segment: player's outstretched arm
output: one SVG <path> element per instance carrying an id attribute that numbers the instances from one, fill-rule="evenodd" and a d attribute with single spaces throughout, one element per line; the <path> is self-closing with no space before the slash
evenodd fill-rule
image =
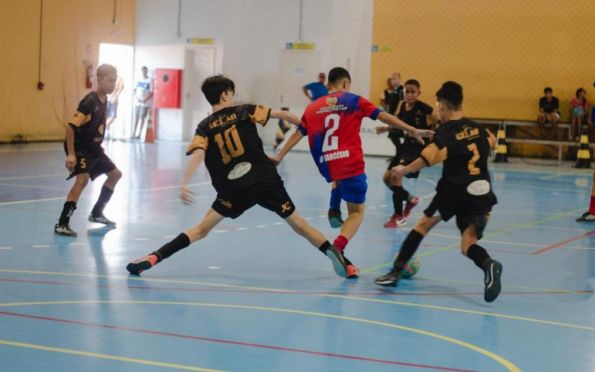
<path id="1" fill-rule="evenodd" d="M 410 125 L 404 122 L 393 115 L 389 114 L 383 111 L 378 115 L 377 119 L 390 126 L 401 129 L 409 133 L 413 137 L 417 139 L 420 143 L 424 143 L 422 137 L 433 137 L 434 132 L 430 130 L 423 130 L 417 129 Z"/>
<path id="2" fill-rule="evenodd" d="M 270 158 L 277 165 L 281 162 L 285 155 L 304 137 L 300 130 L 296 129 L 292 134 L 283 147 L 276 156 Z"/>
<path id="3" fill-rule="evenodd" d="M 406 166 L 402 165 L 399 165 L 391 169 L 391 173 L 400 177 L 403 177 L 408 174 L 417 172 L 422 169 L 426 167 L 427 165 L 426 161 L 420 157 L 411 163 Z"/>
<path id="4" fill-rule="evenodd" d="M 292 113 L 288 111 L 276 110 L 271 110 L 270 115 L 271 118 L 275 118 L 284 120 L 289 122 L 295 125 L 300 125 L 301 121 L 299 117 Z"/>
<path id="5" fill-rule="evenodd" d="M 190 155 L 190 159 L 187 165 L 183 176 L 180 197 L 184 204 L 191 204 L 193 201 L 192 195 L 194 194 L 189 188 L 189 183 L 193 175 L 197 169 L 203 161 L 205 156 L 205 149 L 197 149 Z"/>

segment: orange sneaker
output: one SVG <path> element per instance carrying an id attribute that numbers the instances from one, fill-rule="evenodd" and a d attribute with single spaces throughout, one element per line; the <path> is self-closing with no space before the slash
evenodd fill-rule
<path id="1" fill-rule="evenodd" d="M 406 218 L 396 214 L 393 214 L 390 219 L 382 225 L 386 228 L 397 228 L 406 224 Z"/>
<path id="2" fill-rule="evenodd" d="M 345 257 L 343 253 L 343 258 L 345 262 L 346 266 L 345 267 L 346 274 L 346 278 L 351 279 L 355 279 L 359 277 L 359 269 L 346 257 Z"/>
<path id="3" fill-rule="evenodd" d="M 158 261 L 158 257 L 154 254 L 150 254 L 150 255 L 140 258 L 128 264 L 126 268 L 130 274 L 134 275 L 138 275 L 142 272 L 147 270 L 156 265 Z"/>

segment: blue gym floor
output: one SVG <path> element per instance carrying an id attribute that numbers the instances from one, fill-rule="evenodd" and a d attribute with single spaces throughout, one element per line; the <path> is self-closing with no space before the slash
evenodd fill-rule
<path id="1" fill-rule="evenodd" d="M 72 181 L 67 181 L 62 144 L 53 143 L 0 147 L 0 366 L 1 371 L 159 371 L 163 370 L 300 371 L 595 371 L 595 305 L 593 294 L 595 271 L 595 225 L 575 223 L 574 219 L 588 208 L 592 171 L 555 166 L 531 165 L 521 160 L 491 166 L 498 201 L 481 244 L 504 265 L 502 294 L 493 304 L 483 302 L 483 273 L 458 251 L 459 237 L 454 222 L 441 224 L 421 243 L 421 271 L 411 280 L 403 280 L 397 290 L 377 287 L 372 279 L 386 271 L 409 229 L 384 229 L 382 225 L 392 212 L 389 192 L 380 180 L 387 159 L 367 158 L 369 188 L 366 215 L 361 229 L 346 251 L 362 271 L 359 280 L 345 280 L 335 275 L 327 259 L 271 212 L 255 207 L 236 220 L 225 220 L 209 236 L 136 278 L 127 276 L 126 263 L 153 250 L 200 220 L 215 196 L 203 167 L 193 180 L 196 204 L 186 207 L 177 199 L 182 170 L 185 164 L 184 143 L 107 143 L 107 152 L 124 173 L 105 214 L 119 224 L 112 231 L 86 221 L 105 178 L 98 179 L 85 190 L 70 224 L 79 238 L 54 237 L 53 229 Z M 337 232 L 329 227 L 326 216 L 329 189 L 317 172 L 308 153 L 290 153 L 279 169 L 299 212 L 333 240 Z M 406 188 L 424 199 L 415 210 L 407 226 L 412 227 L 432 196 L 441 168 L 424 169 L 418 181 L 407 181 Z"/>

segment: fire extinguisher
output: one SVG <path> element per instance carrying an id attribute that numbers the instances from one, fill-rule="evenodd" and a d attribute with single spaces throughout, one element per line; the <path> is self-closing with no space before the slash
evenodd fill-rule
<path id="1" fill-rule="evenodd" d="M 90 89 L 92 89 L 93 85 L 93 66 L 91 62 L 85 61 L 86 68 L 85 83 L 85 88 Z"/>

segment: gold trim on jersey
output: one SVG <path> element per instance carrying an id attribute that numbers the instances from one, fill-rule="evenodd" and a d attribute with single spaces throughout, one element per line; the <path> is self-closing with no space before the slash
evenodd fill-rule
<path id="1" fill-rule="evenodd" d="M 262 105 L 259 105 L 255 107 L 254 114 L 249 115 L 252 122 L 256 124 L 257 123 L 265 126 L 270 116 L 270 113 L 271 109 L 267 107 Z"/>
<path id="2" fill-rule="evenodd" d="M 443 161 L 447 158 L 447 146 L 440 149 L 438 147 L 435 143 L 431 143 L 431 144 L 425 147 L 422 152 L 421 155 L 425 162 L 430 166 L 437 164 Z"/>
<path id="3" fill-rule="evenodd" d="M 69 124 L 71 124 L 77 127 L 80 127 L 86 124 L 92 120 L 90 119 L 92 119 L 90 114 L 86 115 L 83 113 L 77 111 L 73 117 L 69 122 Z"/>
<path id="4" fill-rule="evenodd" d="M 191 154 L 198 149 L 200 149 L 207 150 L 208 146 L 208 138 L 200 135 L 195 135 L 190 143 L 187 148 L 187 155 Z"/>

